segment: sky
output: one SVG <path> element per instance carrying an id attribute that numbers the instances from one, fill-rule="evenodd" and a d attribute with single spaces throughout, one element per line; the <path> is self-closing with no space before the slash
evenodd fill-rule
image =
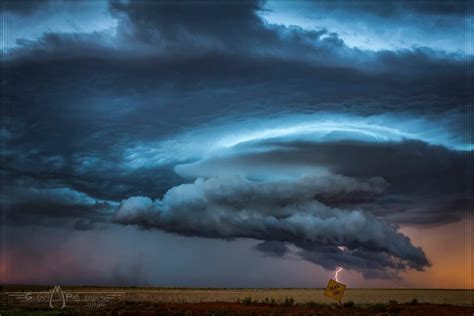
<path id="1" fill-rule="evenodd" d="M 323 287 L 339 268 L 339 279 L 350 287 L 473 288 L 472 247 L 472 114 L 471 110 L 472 16 L 471 2 L 372 2 L 186 1 L 157 3 L 113 0 L 84 2 L 48 1 L 2 3 L 2 254 L 1 267 L 3 284 L 111 285 L 203 287 Z"/>

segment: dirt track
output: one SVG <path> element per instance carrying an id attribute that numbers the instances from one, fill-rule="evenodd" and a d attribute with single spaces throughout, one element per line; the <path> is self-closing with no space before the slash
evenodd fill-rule
<path id="1" fill-rule="evenodd" d="M 390 316 L 394 315 L 407 316 L 474 316 L 474 306 L 460 306 L 425 304 L 410 305 L 406 304 L 380 304 L 355 306 L 349 307 L 339 306 L 335 304 L 327 305 L 298 304 L 290 306 L 262 304 L 224 303 L 148 303 L 118 302 L 104 308 L 94 309 L 81 307 L 77 308 L 68 307 L 64 309 L 32 308 L 15 308 L 2 311 L 2 315 L 78 315 L 193 315 L 217 316 L 222 315 L 291 315 L 300 316 L 313 315 L 342 316 L 371 315 Z"/>
<path id="2" fill-rule="evenodd" d="M 309 315 L 333 315 L 337 316 L 356 315 L 418 315 L 442 316 L 446 315 L 471 316 L 474 314 L 474 307 L 423 304 L 411 305 L 389 305 L 379 304 L 367 306 L 341 307 L 336 305 L 320 306 L 313 306 L 301 304 L 290 306 L 274 306 L 262 304 L 252 304 L 248 305 L 236 303 L 197 303 L 193 304 L 132 304 L 121 306 L 117 306 L 112 310 L 114 314 L 121 315 L 132 315 L 137 313 L 138 310 L 141 315 L 227 315 L 294 315 L 298 316 Z"/>

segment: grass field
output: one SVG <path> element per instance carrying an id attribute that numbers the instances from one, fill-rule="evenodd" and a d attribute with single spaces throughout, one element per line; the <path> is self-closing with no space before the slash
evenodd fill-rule
<path id="1" fill-rule="evenodd" d="M 142 290 L 126 290 L 125 298 L 131 301 L 145 302 L 148 301 L 155 302 L 178 303 L 217 302 L 235 302 L 249 297 L 253 301 L 263 302 L 267 299 L 271 300 L 282 301 L 286 298 L 293 298 L 296 303 L 306 303 L 310 302 L 329 303 L 333 303 L 334 301 L 324 296 L 322 289 L 234 289 L 219 290 L 199 289 L 154 289 Z M 414 299 L 420 302 L 437 304 L 468 305 L 472 304 L 473 295 L 473 291 L 463 290 L 416 290 L 408 289 L 404 290 L 380 289 L 347 289 L 344 295 L 343 301 L 352 301 L 357 304 L 364 304 L 387 303 L 391 300 L 395 300 L 399 302 L 409 302 Z"/>
<path id="2" fill-rule="evenodd" d="M 324 296 L 324 289 L 210 289 L 143 287 L 62 287 L 63 291 L 85 291 L 124 292 L 120 299 L 135 302 L 178 303 L 221 302 L 236 302 L 250 297 L 253 301 L 262 301 L 266 299 L 282 301 L 286 298 L 293 298 L 296 303 L 316 302 L 321 303 L 333 303 L 334 301 Z M 395 300 L 400 303 L 409 302 L 414 299 L 420 302 L 436 304 L 465 305 L 472 305 L 474 301 L 474 290 L 419 289 L 347 289 L 342 301 L 352 301 L 357 304 L 364 304 L 387 303 L 391 300 Z M 6 286 L 3 291 L 44 291 L 53 287 L 31 286 Z"/>
<path id="3" fill-rule="evenodd" d="M 70 295 L 78 293 L 94 295 L 101 298 L 107 293 L 117 293 L 116 298 L 101 305 L 91 306 L 87 303 L 67 303 L 67 308 L 61 310 L 61 313 L 73 313 L 79 310 L 81 314 L 87 313 L 124 314 L 149 314 L 176 315 L 180 314 L 199 315 L 250 315 L 254 314 L 283 315 L 398 315 L 431 315 L 435 310 L 437 315 L 474 315 L 474 290 L 395 289 L 347 289 L 342 301 L 346 306 L 340 307 L 332 300 L 324 296 L 322 289 L 194 289 L 137 287 L 115 288 L 99 287 L 61 287 L 64 293 Z M 12 297 L 11 293 L 30 293 L 51 291 L 51 287 L 5 286 L 2 292 L 2 315 L 38 313 L 57 314 L 57 309 L 52 310 L 48 308 L 48 297 L 35 303 L 35 299 L 23 300 Z M 53 304 L 58 307 L 61 303 L 56 300 Z"/>

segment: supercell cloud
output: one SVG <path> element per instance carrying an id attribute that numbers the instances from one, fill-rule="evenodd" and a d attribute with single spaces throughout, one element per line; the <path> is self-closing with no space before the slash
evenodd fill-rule
<path id="1" fill-rule="evenodd" d="M 255 241 L 252 251 L 259 256 L 306 261 L 331 271 L 339 267 L 362 273 L 365 278 L 400 279 L 400 273 L 411 269 L 422 271 L 431 266 L 432 258 L 400 231 L 402 225 L 438 226 L 466 219 L 471 201 L 472 131 L 470 101 L 472 55 L 468 43 L 472 17 L 465 2 L 454 5 L 385 2 L 374 6 L 360 3 L 300 4 L 252 1 L 243 3 L 195 2 L 145 4 L 138 1 L 99 2 L 83 6 L 45 1 L 29 7 L 25 4 L 4 8 L 11 32 L 4 33 L 3 66 L 6 76 L 2 80 L 5 103 L 1 136 L 4 147 L 2 174 L 8 183 L 1 196 L 7 212 L 6 222 L 18 235 L 34 226 L 53 231 L 94 233 L 112 239 L 122 230 L 164 231 L 171 241 L 184 236 L 204 245 L 211 240 L 226 240 L 238 245 L 249 239 Z M 36 26 L 27 33 L 22 25 Z M 25 242 L 17 245 L 26 251 Z"/>
<path id="2" fill-rule="evenodd" d="M 400 270 L 408 267 L 421 269 L 429 264 L 422 250 L 412 245 L 407 237 L 397 232 L 395 227 L 377 219 L 371 214 L 358 210 L 344 209 L 328 206 L 317 200 L 328 201 L 332 203 L 365 200 L 381 194 L 386 184 L 382 178 L 373 178 L 362 181 L 340 176 L 308 176 L 297 179 L 282 181 L 254 182 L 238 176 L 231 178 L 222 178 L 198 179 L 192 184 L 184 184 L 170 189 L 162 199 L 153 201 L 145 197 L 132 197 L 122 202 L 115 216 L 115 222 L 126 224 L 136 224 L 144 228 L 155 228 L 187 236 L 230 239 L 239 238 L 251 238 L 268 242 L 290 243 L 298 248 L 297 255 L 309 261 L 319 264 L 328 269 L 334 269 L 337 265 L 369 274 L 371 270 Z M 338 260 L 327 258 L 321 252 L 331 252 Z M 358 260 L 352 260 L 353 255 L 358 256 Z"/>

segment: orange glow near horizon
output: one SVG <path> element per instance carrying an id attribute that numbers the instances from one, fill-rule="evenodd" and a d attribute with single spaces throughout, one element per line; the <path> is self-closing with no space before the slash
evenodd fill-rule
<path id="1" fill-rule="evenodd" d="M 473 289 L 474 281 L 472 258 L 473 234 L 472 236 L 473 218 L 445 225 L 426 228 L 416 227 L 401 227 L 400 232 L 409 236 L 413 243 L 418 246 L 422 247 L 433 266 L 421 272 L 412 270 L 408 271 L 403 277 L 411 287 L 430 288 L 452 288 Z"/>

